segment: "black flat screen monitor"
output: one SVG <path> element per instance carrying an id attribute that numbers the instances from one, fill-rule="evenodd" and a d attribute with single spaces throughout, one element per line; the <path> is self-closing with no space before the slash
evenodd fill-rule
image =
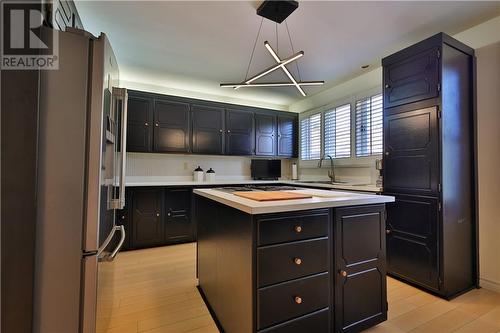
<path id="1" fill-rule="evenodd" d="M 251 175 L 253 179 L 258 180 L 277 180 L 281 175 L 281 160 L 277 159 L 276 160 L 256 159 L 252 159 L 251 164 Z"/>

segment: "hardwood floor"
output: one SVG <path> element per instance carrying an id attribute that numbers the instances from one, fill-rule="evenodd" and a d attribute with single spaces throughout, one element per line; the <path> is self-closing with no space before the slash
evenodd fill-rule
<path id="1" fill-rule="evenodd" d="M 196 243 L 186 244 L 120 253 L 114 262 L 105 264 L 100 270 L 101 288 L 98 304 L 98 333 L 180 333 L 184 332 L 199 333 L 217 333 L 218 331 L 196 288 L 195 265 Z M 388 321 L 366 331 L 370 333 L 399 333 L 406 332 L 419 333 L 432 333 L 457 332 L 462 333 L 500 333 L 500 294 L 483 289 L 474 290 L 449 302 L 433 296 L 392 278 L 388 278 L 388 298 L 389 306 Z"/>

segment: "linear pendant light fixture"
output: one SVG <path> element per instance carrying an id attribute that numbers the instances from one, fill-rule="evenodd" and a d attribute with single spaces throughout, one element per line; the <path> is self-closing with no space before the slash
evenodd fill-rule
<path id="1" fill-rule="evenodd" d="M 249 78 L 248 77 L 248 72 L 250 68 L 255 50 L 256 45 L 260 35 L 263 19 L 262 20 L 257 34 L 244 82 L 238 83 L 223 83 L 219 85 L 222 87 L 235 89 L 250 87 L 279 87 L 294 86 L 300 92 L 302 96 L 307 96 L 301 86 L 312 86 L 323 85 L 325 81 L 304 81 L 300 80 L 300 72 L 298 65 L 297 60 L 303 56 L 304 52 L 300 51 L 286 58 L 281 59 L 271 46 L 269 42 L 265 40 L 264 45 L 266 49 L 275 60 L 276 64 Z M 288 26 L 285 20 L 298 6 L 298 1 L 279 1 L 265 0 L 257 10 L 258 15 L 276 22 L 276 39 L 278 43 L 278 35 L 277 24 L 285 21 L 286 28 L 288 33 L 291 48 L 294 53 L 293 45 Z M 283 71 L 291 82 L 269 82 L 257 83 L 255 81 L 279 69 Z M 300 81 L 297 81 L 285 65 L 295 62 Z"/>

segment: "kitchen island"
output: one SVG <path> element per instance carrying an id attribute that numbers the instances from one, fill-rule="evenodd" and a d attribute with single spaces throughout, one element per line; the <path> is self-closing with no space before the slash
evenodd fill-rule
<path id="1" fill-rule="evenodd" d="M 394 197 L 312 189 L 298 189 L 290 192 L 310 195 L 311 198 L 261 202 L 237 196 L 233 193 L 214 189 L 195 189 L 198 236 L 198 266 L 199 290 L 220 328 L 227 333 L 248 333 L 255 332 L 278 333 L 311 332 L 357 332 L 377 324 L 387 319 L 387 312 L 385 268 L 385 203 L 394 201 Z"/>

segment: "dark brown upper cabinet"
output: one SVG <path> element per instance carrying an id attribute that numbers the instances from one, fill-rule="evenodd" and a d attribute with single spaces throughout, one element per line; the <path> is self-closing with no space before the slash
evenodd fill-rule
<path id="1" fill-rule="evenodd" d="M 231 155 L 254 155 L 254 114 L 251 112 L 241 110 L 230 109 L 226 109 L 226 154 Z"/>
<path id="2" fill-rule="evenodd" d="M 275 156 L 277 149 L 277 120 L 276 115 L 272 114 L 265 114 L 255 113 L 255 155 L 270 156 Z"/>
<path id="3" fill-rule="evenodd" d="M 385 147 L 384 166 L 386 170 L 386 176 L 384 180 L 384 190 L 389 192 L 425 195 L 437 195 L 439 179 L 439 161 L 438 146 L 439 140 L 437 107 L 432 107 L 384 116 L 384 137 Z"/>
<path id="4" fill-rule="evenodd" d="M 288 115 L 281 114 L 277 116 L 278 128 L 277 153 L 278 156 L 287 157 L 298 157 L 298 117 L 296 114 L 292 114 Z"/>
<path id="5" fill-rule="evenodd" d="M 224 120 L 225 110 L 221 107 L 200 105 L 198 104 L 193 104 L 191 108 L 192 110 L 192 122 L 193 126 L 192 145 L 192 153 L 209 154 L 214 154 L 219 155 L 224 153 Z"/>
<path id="6" fill-rule="evenodd" d="M 220 155 L 297 157 L 298 151 L 298 115 L 292 113 L 207 101 L 129 90 L 129 98 L 127 144 L 127 151 L 134 152 L 173 153 L 186 153 Z"/>
<path id="7" fill-rule="evenodd" d="M 166 99 L 156 99 L 154 107 L 154 150 L 157 152 L 176 152 L 185 153 L 190 152 L 190 104 Z"/>
<path id="8" fill-rule="evenodd" d="M 152 150 L 152 139 L 153 117 L 153 99 L 146 97 L 130 95 L 128 101 L 127 130 L 127 151 L 134 152 L 148 152 Z"/>
<path id="9" fill-rule="evenodd" d="M 384 106 L 387 108 L 431 98 L 437 97 L 440 89 L 439 82 L 439 63 L 440 51 L 439 47 L 433 47 L 428 49 L 384 66 Z"/>

